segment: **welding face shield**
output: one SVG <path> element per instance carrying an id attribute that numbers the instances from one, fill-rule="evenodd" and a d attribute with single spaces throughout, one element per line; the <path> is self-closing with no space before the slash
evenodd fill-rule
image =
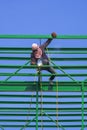
<path id="1" fill-rule="evenodd" d="M 38 59 L 37 63 L 38 67 L 44 67 L 44 65 L 49 65 L 50 64 L 48 59 L 45 59 L 42 58 Z"/>
<path id="2" fill-rule="evenodd" d="M 37 65 L 38 67 L 42 67 L 43 65 L 42 58 L 40 58 L 39 60 L 38 58 Z"/>

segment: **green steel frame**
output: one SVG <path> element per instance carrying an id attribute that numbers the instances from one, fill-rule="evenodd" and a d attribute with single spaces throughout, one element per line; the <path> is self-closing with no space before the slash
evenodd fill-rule
<path id="1" fill-rule="evenodd" d="M 56 69 L 58 69 L 63 73 L 61 74 L 56 74 L 56 76 L 63 77 L 67 77 L 72 80 L 70 81 L 58 81 L 58 91 L 56 87 L 56 81 L 51 91 L 52 92 L 57 92 L 55 91 L 62 92 L 79 92 L 82 94 L 80 95 L 75 95 L 77 96 L 71 95 L 62 96 L 58 95 L 58 98 L 64 98 L 62 97 L 68 98 L 73 97 L 71 98 L 76 98 L 81 97 L 82 102 L 76 101 L 78 102 L 62 102 L 62 104 L 81 104 L 81 109 L 79 108 L 59 108 L 58 111 L 71 111 L 75 112 L 77 111 L 81 112 L 80 111 L 82 112 L 78 114 L 78 112 L 76 115 L 80 116 L 83 118 L 81 120 L 77 120 L 77 122 L 81 122 L 83 124 L 79 125 L 60 125 L 61 119 L 56 126 L 57 120 L 52 119 L 52 116 L 57 116 L 54 114 L 47 114 L 47 111 L 51 111 L 49 110 L 50 109 L 45 107 L 41 114 L 48 117 L 50 120 L 50 121 L 46 119 L 44 122 L 54 122 L 55 125 L 46 125 L 43 127 L 48 127 L 46 128 L 53 127 L 59 127 L 63 130 L 67 130 L 64 128 L 72 127 L 72 128 L 76 127 L 80 127 L 81 130 L 85 130 L 86 127 L 87 129 L 87 126 L 85 122 L 87 122 L 87 119 L 84 117 L 87 116 L 87 110 L 85 106 L 86 103 L 87 105 L 87 101 L 85 99 L 87 96 L 85 93 L 87 92 L 87 78 L 85 80 L 81 81 L 80 80 L 78 81 L 73 78 L 74 77 L 87 77 L 87 75 L 87 74 L 83 73 L 75 74 L 77 73 L 71 73 L 69 74 L 64 71 L 67 69 L 75 70 L 77 69 L 81 70 L 82 68 L 83 70 L 87 69 L 87 65 L 65 65 L 63 66 L 55 65 L 53 61 L 87 61 L 87 57 L 82 58 L 74 57 L 71 58 L 67 57 L 59 58 L 55 57 L 57 58 L 51 58 L 52 62 L 52 66 Z M 40 111 L 39 104 L 40 103 L 38 99 L 42 97 L 38 94 L 39 92 L 40 84 L 37 80 L 34 85 L 33 81 L 26 82 L 24 81 L 10 81 L 8 80 L 14 76 L 27 77 L 28 77 L 38 76 L 38 74 L 26 73 L 17 73 L 21 70 L 24 69 L 28 69 L 37 68 L 37 66 L 33 66 L 29 65 L 30 59 L 29 57 L 20 57 L 16 55 L 15 57 L 6 56 L 0 57 L 0 60 L 6 60 L 6 61 L 10 60 L 15 61 L 19 60 L 21 61 L 25 60 L 26 62 L 25 64 L 21 65 L 0 65 L 0 69 L 15 69 L 17 70 L 13 73 L 9 72 L 9 73 L 4 72 L 0 73 L 0 76 L 6 76 L 6 79 L 0 81 L 0 93 L 3 92 L 36 92 L 36 94 L 32 97 L 36 98 L 36 102 L 34 101 L 33 100 L 32 104 L 36 104 L 36 111 L 35 108 L 31 108 L 30 112 L 31 111 L 37 112 L 36 113 L 36 115 L 30 113 L 31 117 L 35 116 L 34 117 L 33 119 L 29 120 L 28 121 L 25 125 L 26 126 L 20 125 L 1 125 L 0 128 L 3 130 L 4 130 L 5 127 L 20 127 L 20 130 L 24 129 L 24 127 L 29 127 L 29 124 L 36 121 L 36 125 L 30 125 L 31 129 L 32 127 L 36 127 L 36 130 L 39 130 L 37 129 L 41 126 L 37 123 L 39 122 L 39 118 L 37 117 L 41 116 L 39 112 Z M 59 50 L 56 48 L 49 48 L 49 54 L 87 54 L 87 48 L 61 48 L 61 50 Z M 0 35 L 0 39 L 44 39 L 51 38 L 51 36 L 49 35 Z M 0 50 L 0 54 L 26 54 L 31 53 L 31 48 L 21 48 L 5 47 L 1 47 Z M 87 39 L 87 35 L 58 35 L 56 39 L 84 39 L 82 40 Z M 16 102 L 10 101 L 0 101 L 0 104 L 30 104 L 29 102 L 15 101 Z M 14 95 L 5 94 L 1 94 L 0 97 L 26 97 L 31 98 L 32 96 L 33 95 L 18 95 L 20 96 L 13 94 Z M 2 107 L 4 108 L 0 108 L 0 112 L 5 111 L 12 111 L 12 112 L 20 110 L 21 109 L 19 107 L 15 109 L 16 108 L 6 108 Z M 49 92 L 48 82 L 44 81 L 45 82 L 41 82 L 43 87 L 42 90 L 44 92 Z M 49 99 L 54 97 L 57 98 L 53 95 L 43 95 L 44 98 L 49 98 Z M 43 102 L 43 104 L 51 104 L 51 105 L 56 103 L 53 102 Z M 45 76 L 43 77 L 50 76 L 50 74 L 49 74 L 40 74 L 39 76 Z M 1 116 L 8 116 L 9 114 L 0 113 Z M 72 114 L 61 114 L 63 115 L 66 116 L 66 115 L 71 116 L 69 115 L 73 116 L 75 115 L 74 113 Z M 21 110 L 26 111 L 29 109 L 27 108 L 22 108 Z M 75 119 L 72 119 L 71 122 L 76 121 Z M 53 109 L 52 107 L 52 112 L 55 111 L 54 107 Z M 22 113 L 23 114 L 16 114 L 19 115 L 27 115 Z M 15 115 L 14 113 L 9 115 L 11 115 L 11 116 Z M 65 122 L 69 122 L 68 118 Z M 8 120 L 2 120 L 2 122 L 6 121 Z M 12 120 L 15 122 L 18 121 L 16 120 Z M 58 102 L 58 104 L 61 104 L 61 102 Z M 20 121 L 21 122 L 22 120 L 17 120 Z M 60 116 L 62 115 L 58 114 Z M 32 87 L 33 84 L 33 89 Z M 9 122 L 11 121 L 10 119 Z"/>

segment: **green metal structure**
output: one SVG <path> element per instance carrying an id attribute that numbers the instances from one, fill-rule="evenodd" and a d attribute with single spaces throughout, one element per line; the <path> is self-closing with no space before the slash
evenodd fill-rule
<path id="1" fill-rule="evenodd" d="M 56 130 L 87 130 L 87 72 L 86 74 L 87 66 L 87 48 L 73 47 L 75 48 L 48 48 L 48 50 L 46 50 L 48 54 L 48 55 L 52 55 L 52 57 L 50 56 L 51 65 L 57 70 L 56 79 L 54 83 L 53 87 L 50 87 L 47 78 L 52 74 L 42 72 L 38 74 L 35 70 L 36 70 L 37 66 L 31 66 L 30 63 L 30 58 L 31 48 L 23 47 L 6 47 L 2 46 L 4 47 L 0 47 L 0 78 L 1 76 L 0 83 L 0 129 L 5 130 L 9 129 L 14 130 L 14 129 L 19 130 L 30 130 L 28 129 L 35 130 L 47 130 L 51 129 Z M 39 40 L 44 39 L 51 38 L 51 36 L 49 35 L 0 35 L 0 39 L 41 39 Z M 76 39 L 81 40 L 82 38 L 82 41 L 87 39 L 87 35 L 58 35 L 56 39 L 57 40 L 61 40 L 59 39 L 65 40 L 67 39 L 72 40 Z M 30 80 L 25 80 L 27 78 Z"/>

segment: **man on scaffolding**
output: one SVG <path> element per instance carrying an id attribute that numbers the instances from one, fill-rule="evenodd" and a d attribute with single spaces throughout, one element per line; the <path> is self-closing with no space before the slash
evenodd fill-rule
<path id="1" fill-rule="evenodd" d="M 45 52 L 46 47 L 50 44 L 54 37 L 55 39 L 57 35 L 54 31 L 53 33 L 51 33 L 52 38 L 49 38 L 46 42 L 39 46 L 37 43 L 33 43 L 32 46 L 31 61 L 31 65 L 38 65 L 40 69 L 41 70 L 45 70 L 51 73 L 52 74 L 50 78 L 49 77 L 49 81 L 50 85 L 53 85 L 53 79 L 55 78 L 56 74 L 56 73 L 53 67 L 51 66 L 50 65 L 50 61 L 48 57 Z M 43 66 L 46 65 L 47 65 L 47 67 Z"/>

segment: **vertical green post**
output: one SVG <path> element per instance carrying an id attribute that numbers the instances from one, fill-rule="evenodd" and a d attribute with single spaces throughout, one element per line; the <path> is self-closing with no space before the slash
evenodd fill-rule
<path id="1" fill-rule="evenodd" d="M 82 125 L 81 130 L 84 130 L 84 82 L 82 82 Z"/>
<path id="2" fill-rule="evenodd" d="M 38 74 L 38 81 L 36 91 L 36 130 L 38 130 L 38 91 L 40 88 L 41 77 L 41 73 L 39 68 L 38 70 L 39 71 Z"/>
<path id="3" fill-rule="evenodd" d="M 87 79 L 85 79 L 82 83 L 82 125 L 81 130 L 84 130 L 84 89 L 85 81 L 87 81 Z"/>
<path id="4" fill-rule="evenodd" d="M 38 84 L 37 82 L 36 91 L 36 130 L 38 130 Z"/>

